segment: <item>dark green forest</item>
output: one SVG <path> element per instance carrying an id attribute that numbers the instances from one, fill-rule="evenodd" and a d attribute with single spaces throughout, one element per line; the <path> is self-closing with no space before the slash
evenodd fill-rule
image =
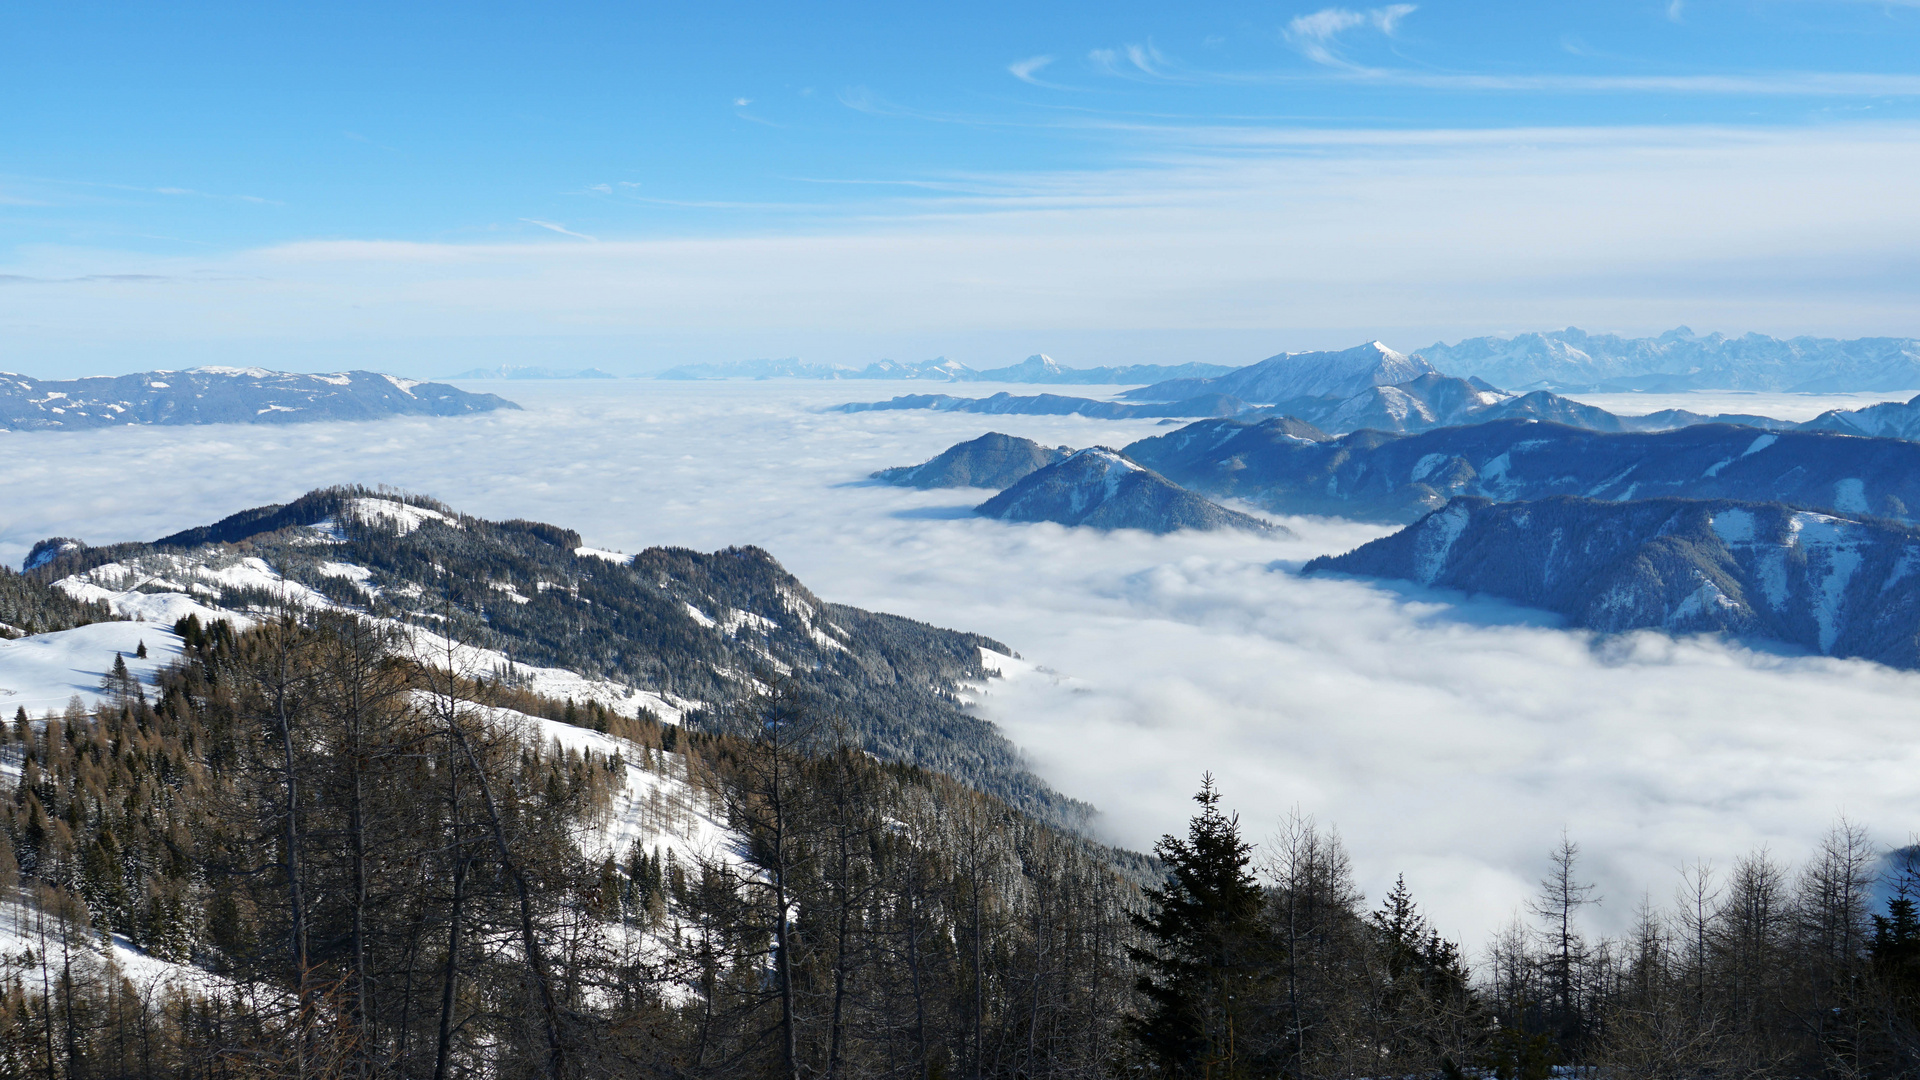
<path id="1" fill-rule="evenodd" d="M 502 680 L 458 678 L 402 649 L 391 628 L 341 614 L 269 620 L 252 630 L 182 621 L 186 655 L 151 687 L 109 675 L 102 703 L 4 725 L 0 884 L 19 948 L 0 958 L 0 1076 L 84 1080 L 129 1077 L 706 1077 L 853 1078 L 1546 1076 L 1570 1066 L 1618 1077 L 1906 1077 L 1920 1072 L 1920 930 L 1913 872 L 1879 883 L 1884 852 L 1844 822 L 1796 869 L 1763 852 L 1693 872 L 1681 903 L 1643 910 L 1628 935 L 1596 939 L 1581 932 L 1593 894 L 1571 839 L 1555 850 L 1528 916 L 1472 956 L 1427 919 L 1404 881 L 1382 898 L 1363 898 L 1337 830 L 1302 817 L 1251 838 L 1210 779 L 1151 860 L 1100 846 L 936 772 L 873 757 L 809 695 L 783 682 L 692 730 L 532 696 Z M 736 847 L 695 853 L 662 841 L 588 855 L 630 765 L 668 781 L 649 821 L 663 839 L 705 813 L 728 824 Z M 560 750 L 511 722 L 518 713 L 593 728 L 624 740 L 613 756 Z M 107 963 L 101 942 L 116 938 L 174 967 Z"/>

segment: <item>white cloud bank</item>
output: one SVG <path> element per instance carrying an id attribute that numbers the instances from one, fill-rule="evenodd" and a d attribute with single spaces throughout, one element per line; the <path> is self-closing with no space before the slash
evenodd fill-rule
<path id="1" fill-rule="evenodd" d="M 1664 898 L 1682 861 L 1733 856 L 1760 842 L 1796 858 L 1843 812 L 1895 843 L 1920 826 L 1920 748 L 1910 721 L 1920 677 L 1853 662 L 1771 656 L 1713 642 L 1642 635 L 1599 644 L 1514 608 L 1346 581 L 1300 579 L 1287 569 L 1315 553 L 1346 549 L 1384 530 L 1335 522 L 1296 520 L 1297 542 L 1215 534 L 1163 537 L 1000 525 L 964 514 L 983 492 L 907 492 L 857 482 L 872 468 L 918 461 L 991 428 L 1055 443 L 1116 445 L 1166 429 L 1151 423 L 889 412 L 839 416 L 801 407 L 895 393 L 888 385 L 620 383 L 512 385 L 527 411 L 456 420 L 0 435 L 10 471 L 0 513 L 0 558 L 16 565 L 35 538 L 64 533 L 97 542 L 153 537 L 332 482 L 388 483 L 432 494 L 484 517 L 534 517 L 577 528 L 598 548 L 760 543 L 824 597 L 990 634 L 1052 672 L 995 684 L 985 707 L 1059 788 L 1100 805 L 1115 839 L 1140 847 L 1183 824 L 1201 771 L 1212 769 L 1255 838 L 1294 805 L 1340 827 L 1375 898 L 1401 870 L 1448 931 L 1475 945 L 1527 895 L 1563 825 L 1584 846 L 1608 902 L 1594 917 L 1602 929 L 1624 922 L 1643 888 Z"/>
<path id="2" fill-rule="evenodd" d="M 352 357 L 375 341 L 457 370 L 463 345 L 499 339 L 596 342 L 590 363 L 670 362 L 660 342 L 700 342 L 703 359 L 790 334 L 823 341 L 1045 329 L 1117 336 L 1129 331 L 1272 331 L 1272 348 L 1341 345 L 1379 335 L 1418 346 L 1436 337 L 1565 326 L 1657 331 L 1680 323 L 1736 331 L 1915 334 L 1911 299 L 1920 280 L 1920 202 L 1911 198 L 1911 177 L 1920 174 L 1920 127 L 1889 124 L 1759 129 L 1689 128 L 1367 132 L 1238 127 L 1103 129 L 1126 143 L 1128 160 L 1106 171 L 942 179 L 928 193 L 831 208 L 772 233 L 638 240 L 570 222 L 601 242 L 443 243 L 355 240 L 301 242 L 210 258 L 163 258 L 48 246 L 17 251 L 0 287 L 0 325 L 16 367 L 114 351 L 122 371 L 151 349 L 252 363 L 284 346 Z M 166 278 L 136 289 L 101 280 L 112 273 Z M 1095 362 L 1133 360 L 1123 339 Z"/>

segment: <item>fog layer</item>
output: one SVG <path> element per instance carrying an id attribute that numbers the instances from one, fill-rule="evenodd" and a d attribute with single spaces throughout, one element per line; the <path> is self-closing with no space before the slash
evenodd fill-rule
<path id="1" fill-rule="evenodd" d="M 1287 519 L 1299 538 L 1279 541 L 1232 534 L 1107 534 L 974 520 L 965 511 L 986 492 L 896 490 L 863 480 L 872 469 L 921 461 L 956 441 L 996 429 L 1053 443 L 1117 445 L 1165 429 L 1152 422 L 918 413 L 823 414 L 819 405 L 876 397 L 870 384 L 626 382 L 512 385 L 526 411 L 458 420 L 0 434 L 0 559 L 17 566 L 33 540 L 58 533 L 98 543 L 149 538 L 331 483 L 386 484 L 433 495 L 479 516 L 537 518 L 577 528 L 594 547 L 763 545 L 821 596 L 998 637 L 1033 666 L 992 684 L 982 705 L 1059 789 L 1100 806 L 1107 837 L 1140 848 L 1183 824 L 1202 771 L 1211 770 L 1256 839 L 1293 807 L 1341 828 L 1373 897 L 1401 871 L 1448 932 L 1476 944 L 1527 896 L 1563 826 L 1584 847 L 1607 900 L 1594 919 L 1599 930 L 1623 924 L 1643 888 L 1664 896 L 1682 860 L 1728 857 L 1763 842 L 1795 858 L 1843 812 L 1895 843 L 1920 826 L 1914 709 L 1920 678 L 1871 666 L 1648 634 L 1605 640 L 1554 628 L 1550 618 L 1500 604 L 1375 583 L 1297 577 L 1305 558 L 1349 548 L 1386 530 L 1333 520 Z"/>

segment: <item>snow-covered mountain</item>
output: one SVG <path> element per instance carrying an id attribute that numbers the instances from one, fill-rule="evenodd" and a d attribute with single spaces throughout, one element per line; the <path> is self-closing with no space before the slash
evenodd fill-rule
<path id="1" fill-rule="evenodd" d="M 942 357 L 923 363 L 903 363 L 885 359 L 862 368 L 808 362 L 795 358 L 739 361 L 682 365 L 658 374 L 659 379 L 794 378 L 817 379 L 889 379 L 963 382 L 974 381 L 1009 383 L 1105 385 L 1150 383 L 1173 378 L 1204 378 L 1233 371 L 1233 366 L 1199 363 L 1175 365 L 1150 364 L 1075 368 L 1062 366 L 1045 354 L 1033 354 L 1020 363 L 981 371 Z"/>
<path id="2" fill-rule="evenodd" d="M 1784 642 L 1827 655 L 1865 658 L 1903 669 L 1920 666 L 1920 530 L 1894 523 L 1796 510 L 1779 504 L 1717 500 L 1651 499 L 1617 503 L 1570 497 L 1507 504 L 1461 497 L 1403 530 L 1340 556 L 1315 558 L 1302 572 L 1336 572 L 1397 579 L 1494 596 L 1559 613 L 1575 626 L 1606 632 L 1653 629 L 1677 633 L 1715 632 Z"/>
<path id="3" fill-rule="evenodd" d="M 966 398 L 943 394 L 902 395 L 883 402 L 847 403 L 830 411 L 855 412 L 926 409 L 936 411 L 993 415 L 1078 415 L 1101 419 L 1184 418 L 1240 415 L 1252 408 L 1247 403 L 1225 395 L 1209 394 L 1177 402 L 1135 404 L 1050 394 L 1016 396 L 1003 391 L 986 398 Z"/>
<path id="4" fill-rule="evenodd" d="M 1105 385 L 1139 384 L 1186 378 L 1205 378 L 1223 375 L 1234 370 L 1233 366 L 1201 363 L 1174 365 L 1157 365 L 1147 364 L 1077 368 L 1063 367 L 1046 354 L 1034 354 L 1018 364 L 973 372 L 969 378 L 974 381 L 1009 383 Z"/>
<path id="5" fill-rule="evenodd" d="M 1642 390 L 1721 389 L 1814 392 L 1884 391 L 1920 388 L 1920 340 L 1900 338 L 1835 339 L 1806 337 L 1779 339 L 1755 333 L 1733 338 L 1718 333 L 1699 336 L 1684 326 L 1652 338 L 1627 338 L 1570 328 L 1553 332 L 1467 339 L 1450 346 L 1439 342 L 1415 353 L 1440 369 L 1459 376 L 1477 376 L 1500 386 L 1524 388 Z"/>
<path id="6" fill-rule="evenodd" d="M 1440 372 L 1424 359 L 1399 353 L 1376 341 L 1342 351 L 1284 353 L 1214 378 L 1165 381 L 1123 394 L 1127 399 L 1146 401 L 1174 401 L 1206 394 L 1224 394 L 1255 404 L 1269 404 L 1314 398 L 1349 399 L 1375 386 L 1391 386 L 1407 383 L 1421 376 Z"/>
<path id="7" fill-rule="evenodd" d="M 520 407 L 493 394 L 475 394 L 440 383 L 414 381 L 366 371 L 325 374 L 298 374 L 255 368 L 202 367 L 183 371 L 156 371 L 124 376 L 42 381 L 18 374 L 0 373 L 0 429 L 28 430 L 86 428 L 148 424 L 283 423 L 328 420 L 357 420 L 399 415 L 453 416 Z"/>
<path id="8" fill-rule="evenodd" d="M 1657 433 L 1602 433 L 1553 424 L 1510 419 L 1398 437 L 1368 430 L 1329 440 L 1303 439 L 1300 429 L 1271 421 L 1258 424 L 1213 419 L 1128 445 L 1124 453 L 1181 484 L 1209 495 L 1242 498 L 1280 513 L 1336 515 L 1370 520 L 1411 521 L 1461 494 L 1519 501 L 1566 494 L 1616 501 L 1661 496 L 1778 501 L 1813 509 L 1907 520 L 1920 519 L 1920 444 L 1902 440 L 1846 437 L 1827 432 L 1763 432 L 1747 427 L 1710 424 Z"/>
<path id="9" fill-rule="evenodd" d="M 1283 528 L 1223 507 L 1186 490 L 1107 447 L 1091 447 L 1030 474 L 975 509 L 981 515 L 1014 522 L 1047 522 L 1104 529 L 1136 529 L 1162 534 L 1184 529 L 1240 529 L 1253 532 L 1286 534 Z"/>
<path id="10" fill-rule="evenodd" d="M 1853 410 L 1831 410 L 1802 425 L 1801 430 L 1831 431 L 1843 434 L 1887 437 L 1903 439 L 1920 439 L 1920 395 L 1905 402 L 1886 402 Z"/>
<path id="11" fill-rule="evenodd" d="M 1761 416 L 1741 415 L 1706 416 L 1681 410 L 1666 410 L 1644 416 L 1625 417 L 1542 390 L 1515 396 L 1484 383 L 1429 373 L 1400 384 L 1369 386 L 1346 399 L 1332 396 L 1297 398 L 1259 407 L 1233 396 L 1214 393 L 1174 402 L 1129 403 L 1054 395 L 1017 396 L 1002 392 L 987 398 L 964 398 L 947 395 L 903 395 L 884 402 L 845 404 L 835 411 L 853 412 L 910 409 L 1001 415 L 1079 415 L 1102 419 L 1234 417 L 1249 422 L 1282 415 L 1331 433 L 1371 430 L 1404 433 L 1511 418 L 1546 420 L 1598 431 L 1654 431 L 1705 423 L 1741 423 L 1773 430 L 1792 429 L 1798 425 Z"/>
<path id="12" fill-rule="evenodd" d="M 995 640 L 820 600 L 761 549 L 744 547 L 707 554 L 657 547 L 632 556 L 590 548 L 572 530 L 530 521 L 485 522 L 426 498 L 339 487 L 313 492 L 289 504 L 259 508 L 153 542 L 75 548 L 70 541 L 43 546 L 30 576 L 80 600 L 105 604 L 121 617 L 166 626 L 184 617 L 252 619 L 283 608 L 347 610 L 403 627 L 424 648 L 440 651 L 471 672 L 553 698 L 595 701 L 619 713 L 702 724 L 771 679 L 783 679 L 824 712 L 841 717 L 865 749 L 881 758 L 935 768 L 1055 821 L 1083 812 L 1036 780 L 998 729 L 965 709 L 960 693 L 989 677 L 981 651 L 1010 652 Z"/>
<path id="13" fill-rule="evenodd" d="M 976 439 L 958 444 L 920 465 L 890 468 L 874 472 L 871 477 L 895 485 L 925 489 L 960 487 L 1002 489 L 1038 470 L 1063 459 L 1072 452 L 1070 447 L 1048 447 L 1027 439 L 991 432 Z"/>

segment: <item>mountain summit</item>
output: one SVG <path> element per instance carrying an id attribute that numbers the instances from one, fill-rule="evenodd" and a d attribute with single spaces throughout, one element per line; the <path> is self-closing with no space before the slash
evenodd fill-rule
<path id="1" fill-rule="evenodd" d="M 1208 393 L 1226 394 L 1251 403 L 1270 404 L 1305 398 L 1351 398 L 1374 387 L 1404 384 L 1428 374 L 1440 374 L 1426 359 L 1400 353 L 1376 341 L 1342 351 L 1284 353 L 1215 378 L 1171 380 L 1128 392 L 1122 396 L 1138 400 L 1173 401 Z"/>
<path id="2" fill-rule="evenodd" d="M 1186 529 L 1240 529 L 1258 533 L 1288 535 L 1286 530 L 1256 518 L 1220 506 L 1177 485 L 1106 447 L 1091 447 L 1033 473 L 976 508 L 977 513 L 1011 522 L 1047 522 L 1107 529 L 1137 529 L 1160 534 Z"/>
<path id="3" fill-rule="evenodd" d="M 1027 439 L 991 432 L 976 439 L 956 445 L 925 463 L 876 471 L 871 477 L 894 485 L 921 488 L 973 487 L 1003 489 L 1031 474 L 1068 456 L 1072 451 L 1067 447 L 1048 447 Z"/>

